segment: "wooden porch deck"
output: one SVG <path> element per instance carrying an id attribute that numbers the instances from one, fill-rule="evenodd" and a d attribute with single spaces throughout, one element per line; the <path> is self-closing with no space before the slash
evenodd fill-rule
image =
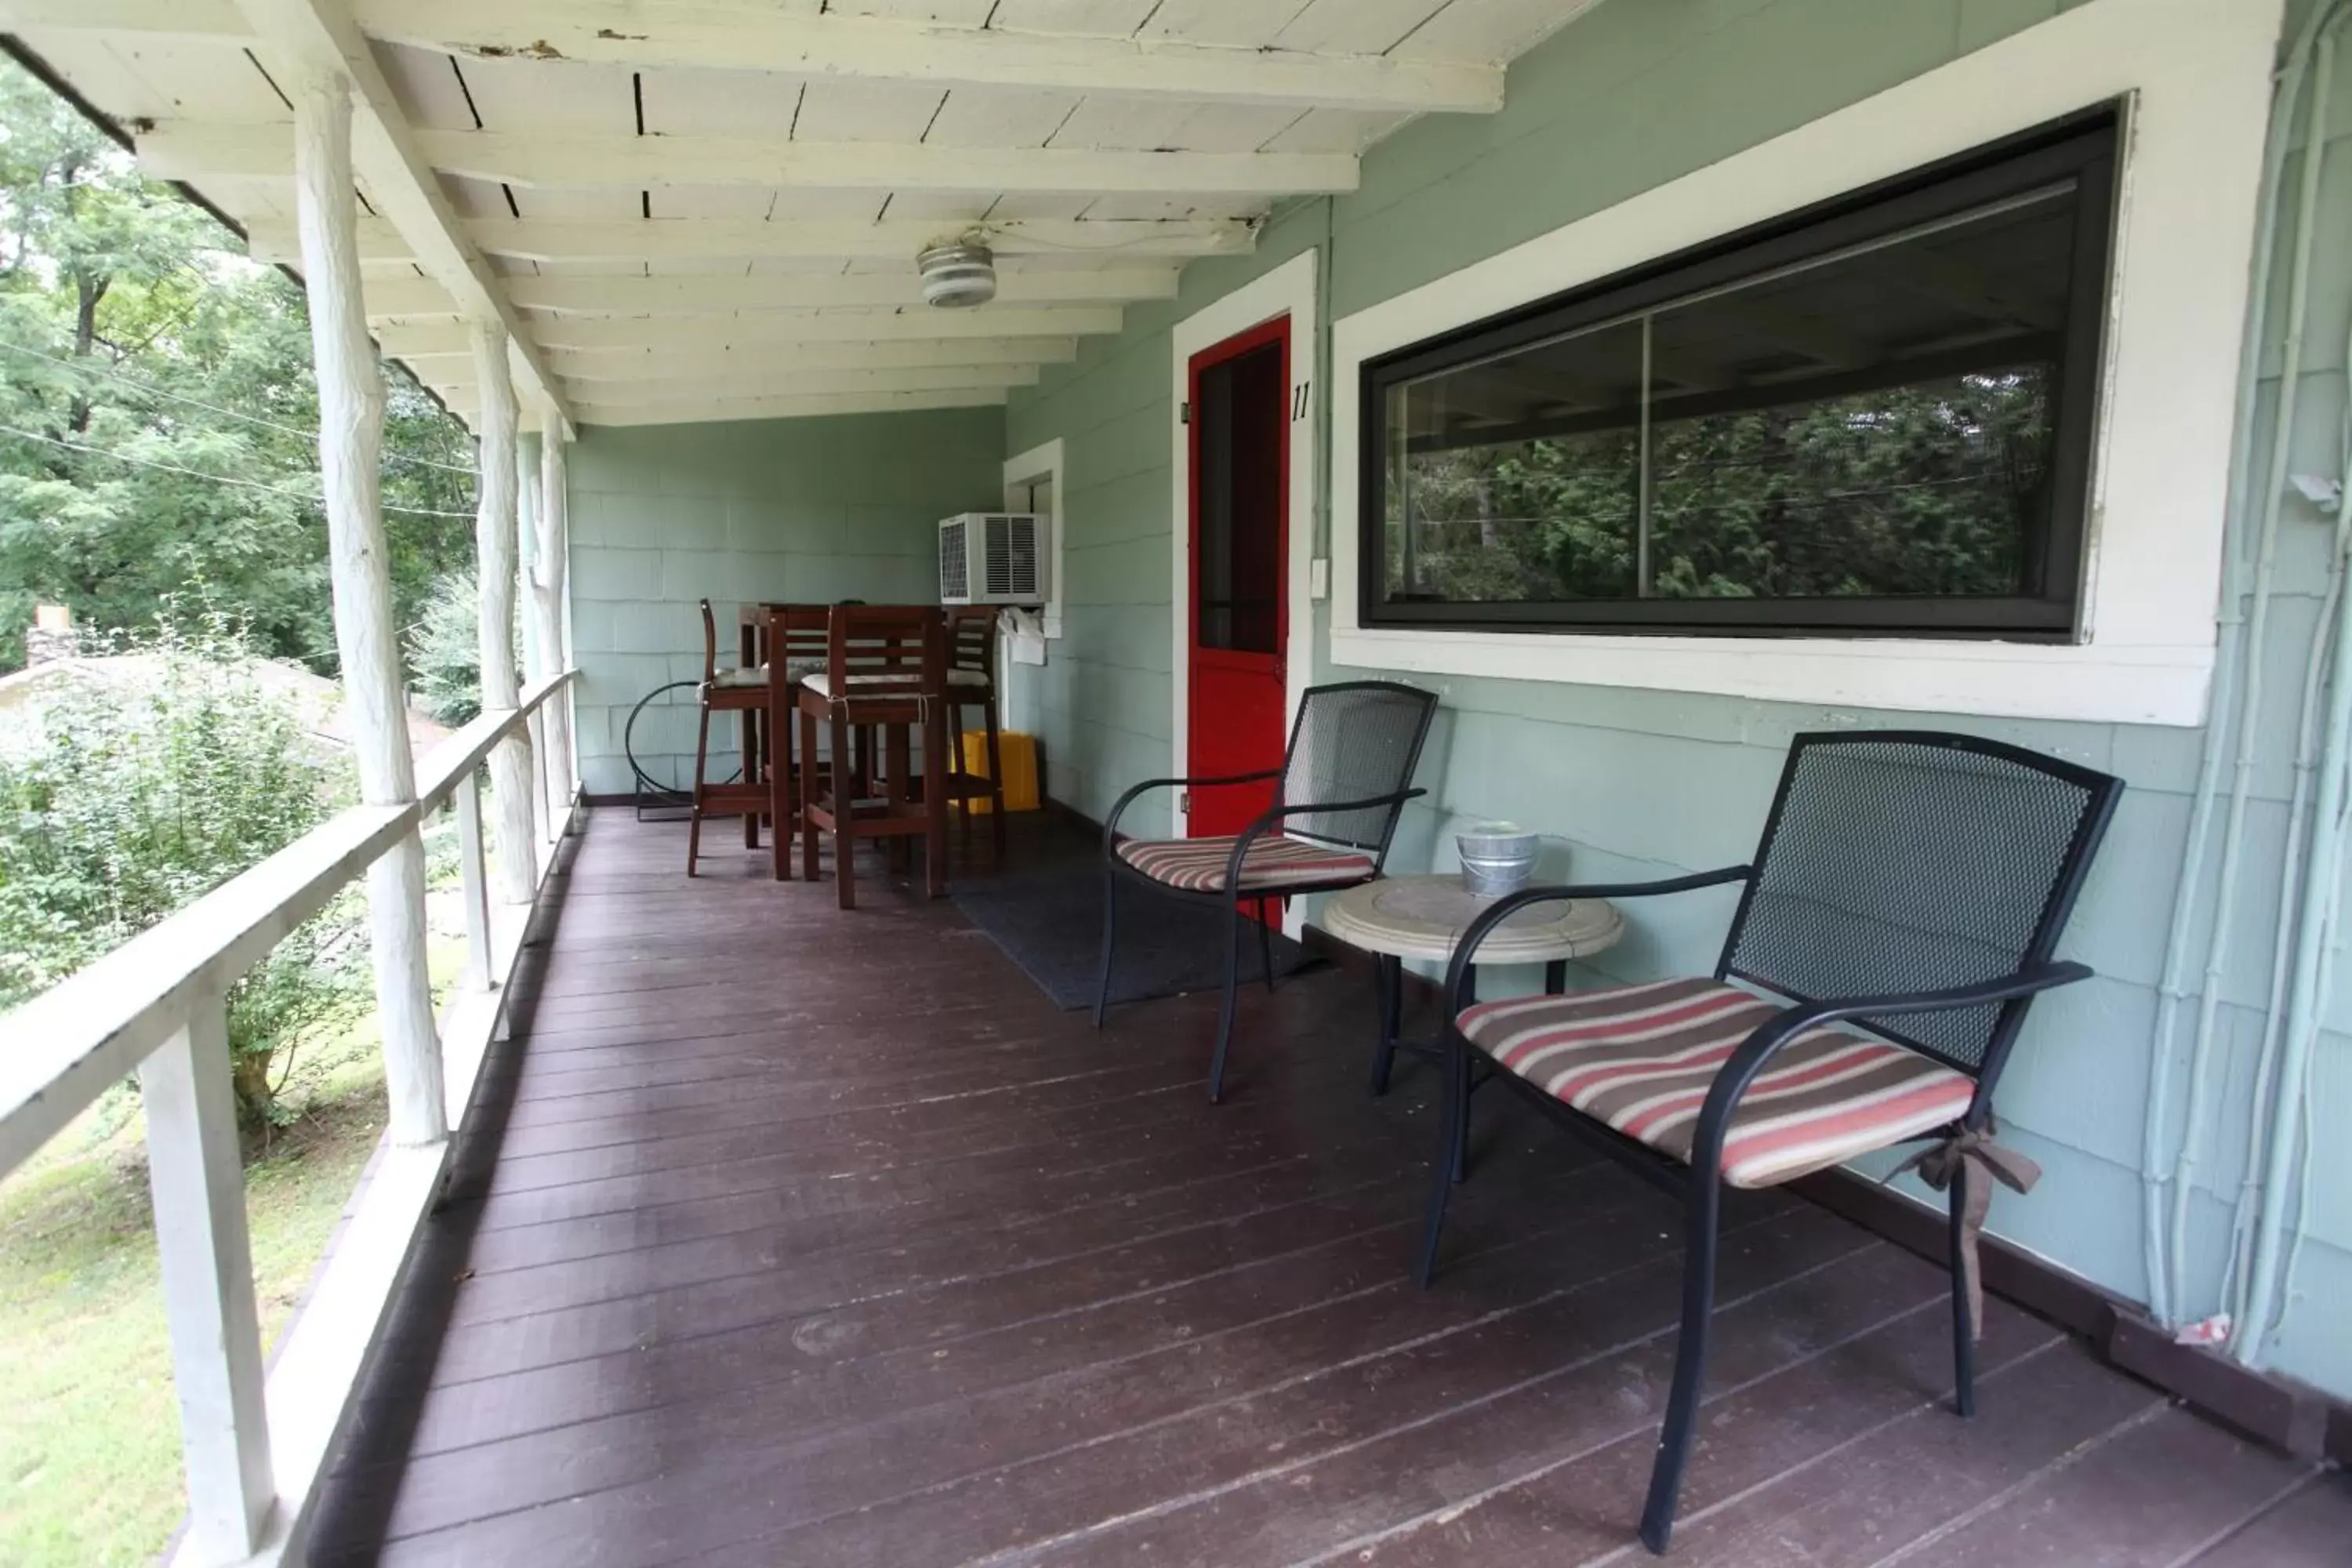
<path id="1" fill-rule="evenodd" d="M 1204 1103 L 1209 998 L 1139 1005 L 1100 1036 L 1049 1002 L 955 910 L 866 883 L 856 914 L 836 912 L 830 886 L 768 881 L 763 858 L 722 847 L 698 882 L 682 878 L 684 829 L 593 814 L 514 1038 L 487 1077 L 459 1169 L 320 1516 L 313 1562 L 517 1564 L 1314 1563 L 1640 1563 L 1633 1534 L 1672 1356 L 1679 1261 L 1674 1212 L 1641 1183 L 1583 1157 L 1506 1100 L 1482 1105 L 1476 1170 L 1453 1211 L 1445 1269 L 1428 1292 L 1407 1280 L 1433 1121 L 1425 1070 L 1404 1069 L 1385 1101 L 1363 1094 L 1371 998 L 1349 974 L 1326 969 L 1246 1000 L 1229 1103 Z M 2060 1331 L 1999 1302 L 1990 1310 L 1978 1419 L 1948 1415 L 1946 1284 L 1941 1272 L 1810 1205 L 1767 1197 L 1734 1213 L 1708 1408 L 1671 1561 L 1687 1564 L 2344 1564 L 2352 1537 L 2352 1484 L 2239 1439 L 2100 1364 Z M 1016 868 L 1075 844 L 1032 818 L 1015 837 Z"/>

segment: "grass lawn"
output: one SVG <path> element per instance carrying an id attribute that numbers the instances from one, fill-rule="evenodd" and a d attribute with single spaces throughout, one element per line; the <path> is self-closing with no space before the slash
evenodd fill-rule
<path id="1" fill-rule="evenodd" d="M 8 1391 L 0 1426 L 0 1560 L 22 1568 L 142 1563 L 154 1560 L 184 1514 L 178 1422 L 143 1153 L 136 1126 L 126 1124 L 113 1138 L 0 1184 L 0 1384 Z M 266 1340 L 274 1344 L 310 1279 L 383 1124 L 381 1076 L 321 1099 L 247 1171 L 247 1202 L 257 1291 Z"/>
<path id="2" fill-rule="evenodd" d="M 127 1086 L 94 1107 L 25 1167 L 0 1182 L 0 1563 L 9 1568 L 89 1568 L 153 1562 L 185 1515 L 180 1435 L 149 1198 L 142 1120 Z M 274 1345 L 310 1281 L 385 1121 L 376 1026 L 372 1016 L 343 1038 L 311 1052 L 289 1087 L 302 1114 L 247 1164 L 247 1190 L 255 1275 L 266 1345 Z M 430 955 L 437 989 L 462 966 L 462 943 L 437 940 Z"/>

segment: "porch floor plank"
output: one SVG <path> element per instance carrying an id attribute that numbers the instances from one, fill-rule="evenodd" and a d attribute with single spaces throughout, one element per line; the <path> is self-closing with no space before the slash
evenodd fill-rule
<path id="1" fill-rule="evenodd" d="M 314 1563 L 877 1564 L 1640 1563 L 1632 1537 L 1673 1354 L 1679 1257 L 1674 1208 L 1500 1100 L 1481 1106 L 1475 1178 L 1461 1188 L 1436 1288 L 1408 1281 L 1434 1116 L 1427 1071 L 1405 1067 L 1384 1100 L 1362 1093 L 1373 1009 L 1360 981 L 1329 969 L 1245 994 L 1228 1103 L 1204 1103 L 1212 996 L 1123 1007 L 1102 1034 L 1056 1009 L 948 903 L 928 904 L 867 872 L 855 915 L 836 911 L 829 884 L 779 883 L 721 827 L 702 879 L 683 879 L 683 829 L 599 811 L 560 879 L 560 911 L 468 1121 L 455 1175 L 320 1510 Z M 1728 1209 L 1710 1398 L 1673 1561 L 1685 1563 L 2337 1563 L 2351 1503 L 2345 1484 L 2208 1426 L 2005 1303 L 1989 1312 L 1979 1419 L 1948 1415 L 1948 1295 L 1941 1272 L 1826 1213 L 1780 1194 L 1737 1194 Z M 1017 818 L 1012 869 L 1090 851 L 1069 829 Z M 992 874 L 984 849 L 958 876 Z"/>

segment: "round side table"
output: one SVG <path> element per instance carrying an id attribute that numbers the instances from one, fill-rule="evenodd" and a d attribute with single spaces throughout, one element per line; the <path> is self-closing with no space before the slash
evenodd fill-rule
<path id="1" fill-rule="evenodd" d="M 1435 1055 L 1435 1046 L 1400 1040 L 1402 960 L 1410 958 L 1448 963 L 1468 926 L 1496 900 L 1465 891 L 1457 874 L 1391 877 L 1358 886 L 1327 901 L 1320 921 L 1329 934 L 1377 956 L 1381 1032 L 1371 1070 L 1370 1089 L 1375 1097 L 1387 1091 L 1394 1053 L 1401 1047 L 1418 1055 Z M 1602 952 L 1620 941 L 1624 924 L 1612 903 L 1596 898 L 1536 904 L 1511 914 L 1480 946 L 1478 963 L 1492 965 L 1544 963 L 1547 990 L 1553 994 L 1565 990 L 1567 961 Z M 1476 965 L 1470 971 L 1474 996 Z"/>

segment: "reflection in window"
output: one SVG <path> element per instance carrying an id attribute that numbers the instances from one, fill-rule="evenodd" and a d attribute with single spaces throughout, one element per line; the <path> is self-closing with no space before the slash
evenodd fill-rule
<path id="1" fill-rule="evenodd" d="M 2105 125 L 2026 160 L 2008 188 L 1964 205 L 1909 192 L 1872 234 L 1850 216 L 1810 256 L 1783 237 L 1747 272 L 1725 262 L 1554 310 L 1527 326 L 1479 331 L 1451 363 L 1441 349 L 1409 352 L 1403 374 L 1376 371 L 1378 574 L 1366 576 L 1368 619 L 1393 610 L 1408 624 L 1485 619 L 1779 627 L 1844 626 L 2061 629 L 2072 624 L 2114 137 Z"/>

